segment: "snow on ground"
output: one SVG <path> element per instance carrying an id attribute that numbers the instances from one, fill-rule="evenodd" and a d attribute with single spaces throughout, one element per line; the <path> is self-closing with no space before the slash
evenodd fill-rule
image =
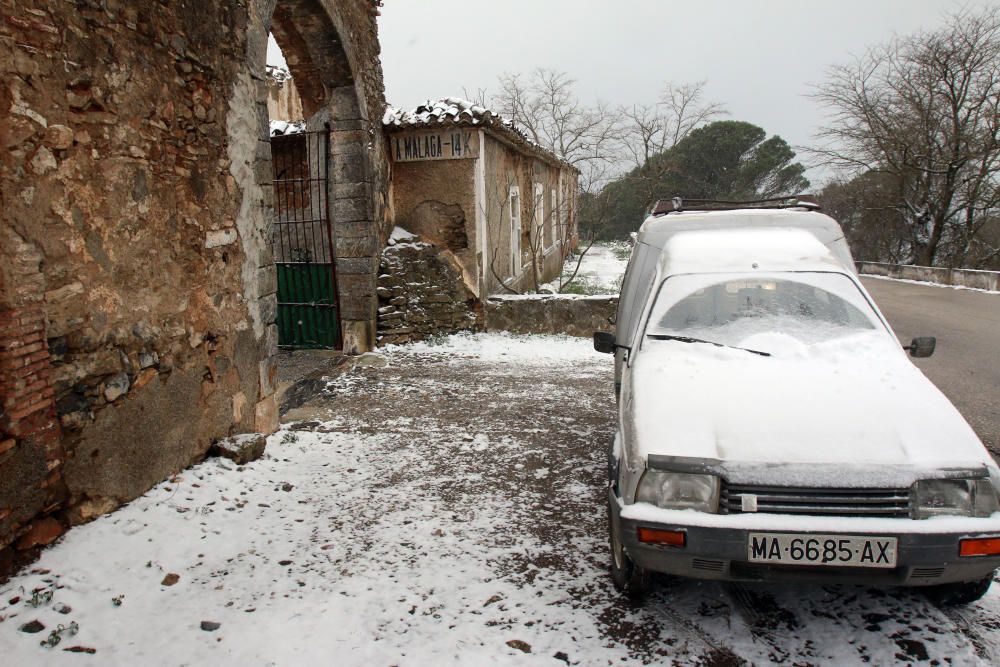
<path id="1" fill-rule="evenodd" d="M 926 281 L 921 281 L 906 279 L 896 278 L 874 274 L 859 274 L 865 278 L 882 280 L 928 286 L 980 292 L 991 294 L 1000 294 L 1000 291 L 990 290 L 959 285 L 949 285 Z"/>
<path id="2" fill-rule="evenodd" d="M 617 294 L 621 288 L 621 282 L 627 265 L 630 247 L 626 242 L 600 242 L 594 244 L 584 255 L 576 276 L 569 291 L 591 294 Z M 566 280 L 574 273 L 579 255 L 570 255 L 564 264 L 562 280 Z"/>
<path id="3" fill-rule="evenodd" d="M 606 573 L 605 452 L 615 427 L 610 357 L 595 354 L 586 339 L 483 334 L 381 351 L 383 360 L 340 365 L 317 397 L 288 414 L 292 421 L 270 439 L 266 458 L 243 467 L 213 458 L 176 476 L 113 514 L 72 530 L 30 568 L 0 586 L 0 646 L 9 665 L 481 665 L 740 664 L 740 657 L 755 664 L 883 664 L 921 660 L 933 664 L 996 664 L 1000 649 L 1000 587 L 966 610 L 944 613 L 910 592 L 847 586 L 737 586 L 665 579 L 644 607 L 632 607 L 616 594 Z M 76 622 L 80 631 L 48 649 L 39 645 L 53 629 Z M 47 627 L 36 635 L 20 632 L 19 627 L 36 619 Z M 203 621 L 221 624 L 214 632 L 200 629 Z M 93 649 L 93 654 L 63 651 L 75 647 Z"/>

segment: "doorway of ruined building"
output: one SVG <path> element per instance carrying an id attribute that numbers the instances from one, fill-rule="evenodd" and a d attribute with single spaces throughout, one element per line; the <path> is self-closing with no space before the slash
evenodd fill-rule
<path id="1" fill-rule="evenodd" d="M 334 238 L 329 213 L 329 128 L 317 131 L 295 131 L 283 134 L 271 133 L 272 168 L 274 176 L 272 183 L 275 218 L 271 246 L 276 268 L 278 347 L 284 349 L 341 349 Z"/>
<path id="2" fill-rule="evenodd" d="M 281 349 L 323 348 L 355 353 L 370 350 L 374 344 L 375 314 L 374 267 L 378 217 L 372 194 L 379 181 L 371 152 L 370 128 L 362 109 L 372 106 L 365 96 L 367 88 L 356 81 L 348 51 L 338 28 L 345 12 L 355 11 L 352 6 L 325 0 L 271 0 L 270 20 L 264 23 L 270 46 L 277 50 L 282 70 L 272 67 L 270 47 L 264 73 L 267 95 L 268 178 L 264 168 L 258 172 L 270 218 L 268 238 L 274 274 L 271 316 L 274 344 Z M 285 93 L 277 97 L 273 83 Z"/>

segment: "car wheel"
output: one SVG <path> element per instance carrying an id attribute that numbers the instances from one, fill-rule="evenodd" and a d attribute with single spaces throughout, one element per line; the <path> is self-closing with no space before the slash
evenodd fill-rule
<path id="1" fill-rule="evenodd" d="M 926 593 L 934 603 L 942 607 L 965 605 L 978 600 L 985 595 L 993 581 L 993 573 L 978 581 L 944 584 L 928 587 Z"/>
<path id="2" fill-rule="evenodd" d="M 624 549 L 609 508 L 608 520 L 610 537 L 610 549 L 611 553 L 610 564 L 611 577 L 616 588 L 633 600 L 640 600 L 649 589 L 650 581 L 650 574 L 643 568 L 634 563 L 628 556 Z"/>

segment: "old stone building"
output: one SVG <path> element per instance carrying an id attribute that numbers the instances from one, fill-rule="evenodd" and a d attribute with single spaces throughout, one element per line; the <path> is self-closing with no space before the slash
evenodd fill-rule
<path id="1" fill-rule="evenodd" d="M 396 226 L 418 236 L 423 252 L 408 251 L 416 265 L 407 264 L 398 247 L 385 250 L 379 282 L 379 339 L 386 343 L 425 337 L 429 332 L 468 328 L 469 317 L 459 317 L 462 308 L 479 320 L 478 308 L 489 294 L 532 291 L 559 276 L 565 258 L 577 242 L 576 211 L 578 170 L 530 140 L 507 120 L 480 106 L 459 98 L 447 98 L 407 111 L 389 108 L 384 119 L 391 163 L 391 208 Z M 455 274 L 459 287 L 418 279 L 429 267 L 440 277 Z"/>
<path id="2" fill-rule="evenodd" d="M 215 439 L 236 433 L 273 431 L 278 421 L 273 396 L 277 278 L 271 249 L 274 198 L 265 67 L 266 37 L 271 30 L 283 48 L 309 129 L 329 130 L 325 152 L 331 175 L 326 195 L 337 243 L 334 256 L 342 347 L 349 352 L 370 349 L 376 341 L 376 268 L 391 227 L 386 220 L 388 162 L 380 132 L 384 98 L 376 29 L 377 0 L 221 0 L 206 3 L 97 1 L 0 0 L 0 515 L 0 565 L 14 551 L 50 541 L 66 523 L 86 520 L 138 495 L 169 474 L 200 458 Z"/>

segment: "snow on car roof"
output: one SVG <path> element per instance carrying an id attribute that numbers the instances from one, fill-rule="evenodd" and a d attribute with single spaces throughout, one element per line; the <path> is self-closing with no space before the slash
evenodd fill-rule
<path id="1" fill-rule="evenodd" d="M 847 266 L 810 231 L 791 227 L 738 227 L 734 228 L 699 229 L 673 233 L 666 239 L 660 259 L 661 275 L 669 275 L 687 273 L 765 271 L 844 271 Z"/>
<path id="2" fill-rule="evenodd" d="M 758 245 L 774 244 L 774 248 L 759 247 L 755 249 L 759 256 L 778 260 L 781 254 L 783 263 L 794 261 L 794 252 L 801 252 L 803 257 L 820 258 L 818 251 L 803 238 L 803 233 L 827 249 L 821 261 L 829 271 L 831 261 L 839 269 L 857 273 L 843 230 L 835 220 L 821 213 L 805 210 L 744 209 L 740 210 L 675 213 L 647 218 L 640 229 L 637 241 L 663 249 L 678 235 L 697 232 L 712 235 L 698 237 L 715 246 L 703 247 L 696 243 L 690 250 L 698 252 L 698 258 L 692 257 L 687 263 L 699 262 L 697 268 L 689 267 L 692 271 L 714 271 L 749 268 L 747 260 L 760 262 L 741 249 L 740 242 Z M 671 262 L 682 261 L 675 251 Z M 767 231 L 777 232 L 773 234 L 755 235 Z M 755 232 L 747 236 L 741 232 Z"/>

